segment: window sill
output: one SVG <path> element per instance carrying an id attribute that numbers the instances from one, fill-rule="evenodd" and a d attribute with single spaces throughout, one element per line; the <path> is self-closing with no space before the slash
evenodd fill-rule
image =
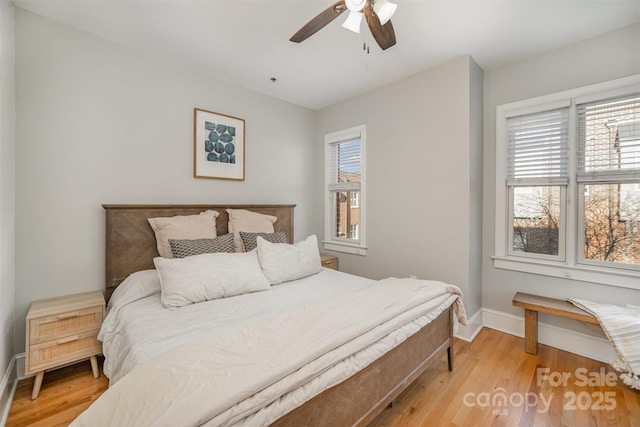
<path id="1" fill-rule="evenodd" d="M 530 260 L 518 259 L 494 256 L 494 268 L 517 271 L 567 279 L 589 282 L 606 285 L 640 290 L 640 274 L 632 271 L 615 271 L 605 268 L 578 266 L 572 266 L 560 263 L 556 264 L 534 260 Z"/>
<path id="2" fill-rule="evenodd" d="M 352 254 L 366 256 L 367 248 L 363 246 L 344 243 L 340 243 L 333 241 L 323 241 L 324 249 L 327 250 Z"/>

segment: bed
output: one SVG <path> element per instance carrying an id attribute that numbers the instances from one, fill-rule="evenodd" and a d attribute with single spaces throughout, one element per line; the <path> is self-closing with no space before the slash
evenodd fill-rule
<path id="1" fill-rule="evenodd" d="M 132 418 L 118 418 L 124 412 L 142 412 L 137 405 L 144 401 L 150 407 L 167 406 L 172 408 L 134 423 L 167 424 L 177 421 L 189 425 L 231 425 L 326 426 L 367 425 L 437 358 L 447 353 L 450 371 L 454 368 L 452 344 L 454 313 L 464 322 L 464 311 L 459 296 L 450 285 L 427 287 L 411 279 L 392 279 L 391 283 L 377 282 L 323 268 L 319 273 L 296 281 L 278 285 L 272 290 L 201 303 L 169 312 L 160 308 L 158 294 L 123 304 L 121 319 L 110 325 L 113 340 L 105 348 L 105 372 L 115 384 L 93 405 L 75 421 L 74 425 L 126 423 Z M 277 217 L 274 229 L 285 234 L 288 242 L 293 243 L 294 205 L 104 205 L 106 213 L 106 298 L 110 298 L 116 288 L 131 274 L 152 269 L 158 253 L 155 236 L 147 218 L 197 214 L 207 209 L 219 212 L 216 224 L 218 236 L 227 233 L 227 209 L 244 209 Z M 254 336 L 287 335 L 302 347 L 309 332 L 301 325 L 308 316 L 322 318 L 327 330 L 320 333 L 328 351 L 310 356 L 315 350 L 299 355 L 297 347 L 285 358 L 277 357 L 280 351 L 269 342 L 239 341 L 237 336 L 251 332 Z M 232 400 L 235 406 L 225 403 L 224 410 L 189 416 L 201 406 L 190 387 L 205 395 L 215 394 L 206 375 L 220 379 L 226 395 L 212 400 Z M 199 326 L 183 333 L 171 326 L 203 317 L 196 312 L 214 313 L 222 319 L 215 339 L 206 340 Z M 110 354 L 125 337 L 127 325 L 145 338 L 137 350 L 110 359 Z M 362 326 L 364 333 L 348 335 L 346 324 L 356 324 L 355 319 L 384 316 L 384 326 Z M 393 314 L 384 314 L 388 304 L 382 291 L 393 285 L 399 306 Z M 235 345 L 237 353 L 248 353 L 239 368 L 224 364 Z M 183 381 L 183 373 L 171 380 L 167 380 L 176 370 L 168 362 L 186 366 L 193 377 Z M 248 377 L 260 384 L 250 393 L 235 380 Z M 279 359 L 290 361 L 300 358 L 300 366 L 285 371 L 281 362 L 267 363 Z M 277 328 L 263 320 L 264 307 L 275 314 Z M 173 335 L 180 345 L 164 343 L 165 337 Z M 260 357 L 266 357 L 264 367 L 256 368 Z M 424 294 L 424 302 L 417 303 L 416 292 Z M 207 347 L 209 341 L 224 349 Z M 235 402 L 242 392 L 248 395 Z M 175 410 L 178 399 L 183 406 Z M 252 353 L 262 353 L 256 360 Z"/>

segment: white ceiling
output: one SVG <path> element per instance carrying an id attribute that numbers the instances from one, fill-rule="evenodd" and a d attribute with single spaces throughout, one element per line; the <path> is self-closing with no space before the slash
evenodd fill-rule
<path id="1" fill-rule="evenodd" d="M 210 76 L 312 109 L 318 109 L 386 84 L 462 55 L 470 54 L 484 70 L 488 70 L 525 57 L 547 51 L 640 21 L 640 0 L 575 0 L 555 1 L 499 0 L 447 1 L 425 0 L 397 0 L 398 8 L 392 20 L 398 43 L 383 53 L 365 28 L 358 35 L 342 28 L 346 13 L 301 44 L 289 43 L 288 38 L 310 19 L 336 0 L 298 0 L 280 1 L 254 0 L 172 0 L 168 1 L 138 0 L 121 1 L 109 0 L 13 0 L 17 6 L 118 43 L 203 72 Z M 365 54 L 362 48 L 365 41 L 371 45 L 370 54 Z M 277 77 L 277 82 L 271 83 L 270 77 Z"/>

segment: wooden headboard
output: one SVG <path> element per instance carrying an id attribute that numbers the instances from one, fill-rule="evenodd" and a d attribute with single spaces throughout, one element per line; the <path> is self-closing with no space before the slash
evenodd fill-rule
<path id="1" fill-rule="evenodd" d="M 168 217 L 178 215 L 192 215 L 208 210 L 216 210 L 219 214 L 216 223 L 217 235 L 222 235 L 228 233 L 228 215 L 225 209 L 245 209 L 260 213 L 276 216 L 278 219 L 274 225 L 275 231 L 281 231 L 285 233 L 290 244 L 293 242 L 293 226 L 294 222 L 293 213 L 295 205 L 141 205 L 106 204 L 102 206 L 106 212 L 106 271 L 105 294 L 107 301 L 117 286 L 130 274 L 137 271 L 154 268 L 153 259 L 159 255 L 157 249 L 155 235 L 147 219 L 155 217 Z"/>

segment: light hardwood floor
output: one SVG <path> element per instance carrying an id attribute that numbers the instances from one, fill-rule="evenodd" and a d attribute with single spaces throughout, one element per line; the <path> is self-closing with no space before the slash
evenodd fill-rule
<path id="1" fill-rule="evenodd" d="M 613 385 L 606 385 L 607 373 L 614 372 L 608 365 L 570 353 L 541 345 L 537 356 L 524 353 L 523 339 L 485 328 L 472 343 L 455 340 L 455 368 L 453 372 L 447 371 L 446 356 L 437 361 L 398 398 L 394 407 L 388 408 L 372 423 L 371 427 L 398 426 L 574 426 L 578 427 L 605 426 L 640 427 L 640 392 L 632 390 L 610 375 L 608 379 Z M 6 426 L 50 426 L 67 425 L 108 387 L 104 374 L 97 380 L 92 377 L 89 361 L 46 374 L 38 400 L 31 401 L 30 396 L 33 379 L 22 380 L 18 386 Z M 500 407 L 499 396 L 506 396 L 507 402 Z M 590 384 L 581 386 L 586 378 Z"/>

